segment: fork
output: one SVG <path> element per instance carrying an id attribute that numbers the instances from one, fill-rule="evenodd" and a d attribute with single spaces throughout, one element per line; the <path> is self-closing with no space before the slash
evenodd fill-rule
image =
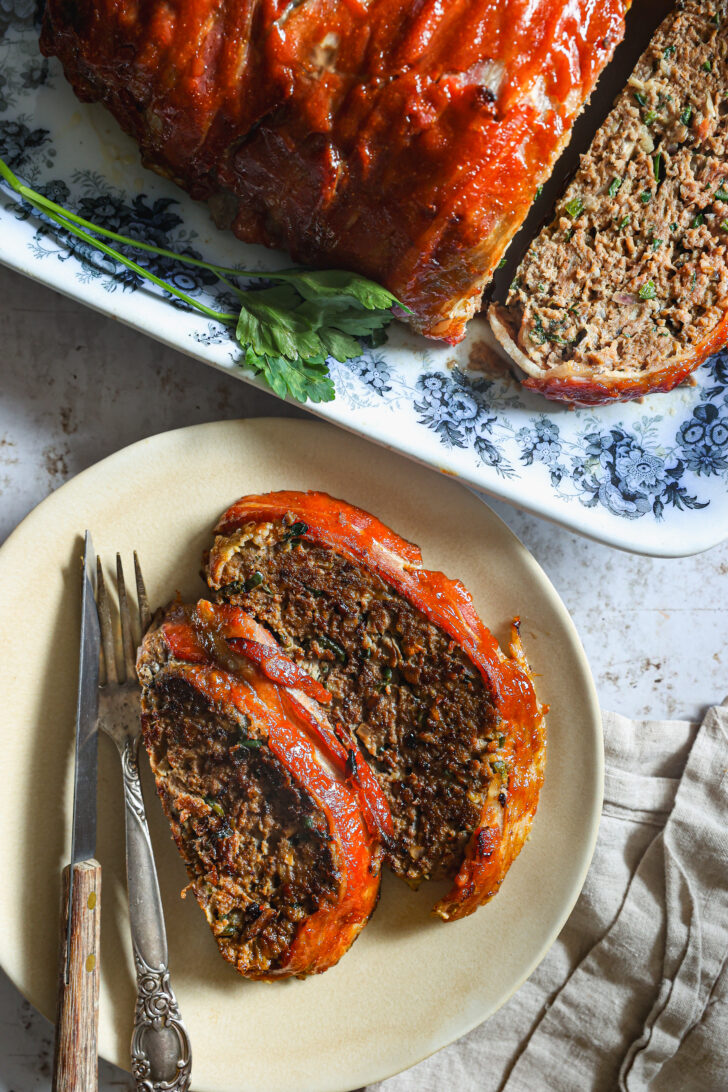
<path id="1" fill-rule="evenodd" d="M 139 1092 L 186 1092 L 190 1085 L 191 1053 L 190 1043 L 170 981 L 166 934 L 159 886 L 140 783 L 138 764 L 138 750 L 141 731 L 139 707 L 139 684 L 136 672 L 134 630 L 121 559 L 116 553 L 116 578 L 123 656 L 117 661 L 115 635 L 110 602 L 100 559 L 97 559 L 97 608 L 99 616 L 105 672 L 99 691 L 99 726 L 116 744 L 121 758 L 125 805 L 127 887 L 137 993 L 131 1049 L 132 1074 Z M 145 587 L 138 558 L 134 551 L 140 641 L 149 626 L 151 619 Z"/>

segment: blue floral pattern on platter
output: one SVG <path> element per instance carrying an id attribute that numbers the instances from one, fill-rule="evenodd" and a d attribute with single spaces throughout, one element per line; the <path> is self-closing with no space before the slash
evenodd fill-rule
<path id="1" fill-rule="evenodd" d="M 651 552 L 649 531 L 637 537 L 625 525 L 669 526 L 667 516 L 703 512 L 719 504 L 724 536 L 728 531 L 728 353 L 716 355 L 696 373 L 697 386 L 648 399 L 645 404 L 568 412 L 524 391 L 502 366 L 482 365 L 483 351 L 474 333 L 456 351 L 436 347 L 398 330 L 384 347 L 363 350 L 361 356 L 345 363 L 330 362 L 337 400 L 328 407 L 316 407 L 320 414 L 465 478 L 471 484 L 540 511 L 549 497 L 548 515 L 575 528 L 617 544 Z M 0 154 L 14 170 L 47 196 L 106 227 L 194 257 L 212 256 L 194 226 L 203 224 L 205 213 L 176 189 L 147 172 L 142 175 L 144 192 L 112 183 L 94 147 L 71 167 L 62 141 L 55 137 L 60 109 L 49 98 L 64 98 L 67 111 L 98 110 L 79 106 L 54 60 L 49 62 L 38 53 L 33 0 L 0 0 Z M 4 189 L 0 189 L 0 224 L 23 221 L 35 276 L 55 285 L 56 278 L 45 277 L 38 267 L 60 262 L 80 285 L 113 293 L 165 296 L 132 272 L 23 207 Z M 171 340 L 206 360 L 250 378 L 240 364 L 240 354 L 225 329 L 196 314 Z M 134 253 L 134 259 L 191 295 L 225 308 L 231 304 L 226 288 L 212 274 L 159 257 Z M 231 239 L 225 245 L 239 263 L 247 248 Z M 718 540 L 714 527 L 705 525 L 705 546 Z M 163 306 L 172 310 L 186 306 L 167 294 Z M 596 523 L 590 512 L 612 517 L 607 531 L 602 516 Z M 265 268 L 266 257 L 256 253 L 256 268 Z M 119 146 L 131 147 L 118 132 Z M 95 138 L 92 124 L 84 131 Z"/>
<path id="2" fill-rule="evenodd" d="M 724 412 L 728 403 L 728 355 L 720 354 L 706 364 L 706 376 L 719 382 L 701 392 L 705 397 L 679 429 L 668 451 L 656 438 L 658 417 L 643 420 L 632 431 L 621 427 L 603 428 L 596 413 L 586 415 L 586 423 L 576 435 L 562 436 L 559 425 L 545 414 L 532 418 L 516 431 L 500 407 L 495 382 L 471 379 L 456 369 L 448 375 L 434 371 L 419 376 L 414 406 L 420 422 L 435 432 L 443 445 L 470 449 L 481 463 L 493 468 L 501 477 L 515 477 L 519 470 L 505 455 L 507 439 L 514 438 L 519 448 L 521 465 L 543 464 L 554 492 L 566 499 L 574 498 L 588 508 L 601 504 L 613 515 L 632 520 L 651 514 L 661 520 L 666 507 L 704 509 L 710 502 L 691 493 L 683 480 L 687 472 L 721 475 L 728 482 L 728 412 Z"/>

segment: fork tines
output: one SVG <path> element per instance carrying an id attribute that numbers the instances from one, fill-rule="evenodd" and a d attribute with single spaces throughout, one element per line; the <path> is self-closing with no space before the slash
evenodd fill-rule
<path id="1" fill-rule="evenodd" d="M 103 572 L 101 558 L 97 556 L 97 579 L 96 600 L 101 632 L 104 664 L 106 669 L 106 683 L 121 683 L 134 680 L 136 672 L 135 666 L 136 650 L 150 623 L 150 614 L 146 590 L 137 553 L 133 551 L 138 613 L 138 640 L 133 621 L 120 553 L 116 554 L 116 578 L 119 614 L 121 625 L 121 643 L 122 657 L 117 659 L 110 597 Z"/>

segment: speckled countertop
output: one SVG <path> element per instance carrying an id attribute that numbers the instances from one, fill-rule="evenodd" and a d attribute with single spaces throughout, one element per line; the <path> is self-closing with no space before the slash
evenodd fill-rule
<path id="1" fill-rule="evenodd" d="M 0 542 L 32 507 L 71 476 L 123 446 L 160 431 L 206 421 L 236 417 L 303 414 L 233 379 L 214 371 L 18 276 L 0 267 Z M 698 719 L 706 706 L 720 701 L 728 694 L 728 542 L 698 557 L 675 560 L 653 560 L 625 554 L 590 542 L 499 502 L 491 504 L 533 553 L 565 601 L 585 644 L 602 705 L 628 715 Z M 50 1089 L 51 1026 L 28 1006 L 0 971 L 0 1092 L 27 1092 Z M 102 1063 L 101 1089 L 132 1089 L 128 1076 Z"/>

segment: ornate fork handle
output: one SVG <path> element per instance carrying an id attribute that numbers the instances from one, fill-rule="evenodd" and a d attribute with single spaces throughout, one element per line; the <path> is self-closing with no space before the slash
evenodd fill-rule
<path id="1" fill-rule="evenodd" d="M 131 931 L 137 982 L 137 996 L 132 1044 L 132 1070 L 139 1092 L 186 1092 L 190 1085 L 191 1053 L 189 1037 L 182 1021 L 177 1001 L 169 980 L 167 941 L 158 881 L 142 794 L 137 759 L 138 737 L 127 737 L 121 749 L 125 805 L 127 879 Z"/>

